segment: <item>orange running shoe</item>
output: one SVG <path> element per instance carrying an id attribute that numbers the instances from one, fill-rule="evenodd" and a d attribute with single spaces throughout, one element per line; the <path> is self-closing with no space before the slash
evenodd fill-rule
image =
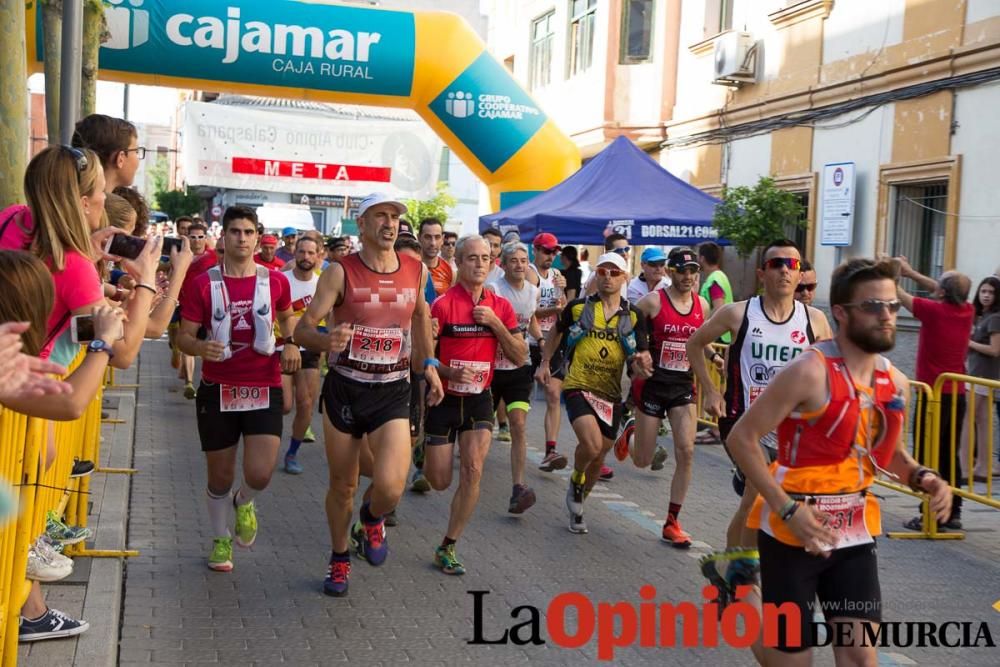
<path id="1" fill-rule="evenodd" d="M 635 430 L 635 418 L 631 417 L 625 424 L 620 435 L 616 440 L 613 448 L 616 459 L 623 462 L 629 455 L 630 444 Z"/>
<path id="2" fill-rule="evenodd" d="M 692 543 L 691 535 L 683 530 L 679 521 L 674 517 L 668 516 L 662 530 L 662 540 L 677 548 L 685 549 L 690 547 Z"/>

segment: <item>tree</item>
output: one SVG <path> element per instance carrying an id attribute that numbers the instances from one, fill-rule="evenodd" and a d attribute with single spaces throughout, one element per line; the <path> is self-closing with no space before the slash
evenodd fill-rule
<path id="1" fill-rule="evenodd" d="M 60 140 L 60 89 L 62 22 L 62 0 L 40 0 L 43 26 L 43 47 L 45 56 L 44 65 L 45 89 L 45 101 L 48 139 L 49 144 L 58 144 Z"/>
<path id="2" fill-rule="evenodd" d="M 22 186 L 28 149 L 27 94 L 25 0 L 0 0 L 0 91 L 0 208 L 23 201 L 23 191 Z"/>
<path id="3" fill-rule="evenodd" d="M 158 196 L 161 193 L 167 191 L 169 180 L 169 161 L 166 155 L 160 151 L 155 154 L 155 162 L 151 167 L 147 167 L 148 188 Z"/>
<path id="4" fill-rule="evenodd" d="M 157 209 L 168 215 L 171 220 L 176 220 L 178 216 L 200 214 L 204 207 L 204 202 L 198 194 L 181 190 L 156 192 L 155 197 Z"/>
<path id="5" fill-rule="evenodd" d="M 84 6 L 82 46 L 81 117 L 85 117 L 94 113 L 96 109 L 96 87 L 98 75 L 98 61 L 100 46 L 110 38 L 102 0 L 86 0 Z"/>
<path id="6" fill-rule="evenodd" d="M 809 223 L 804 218 L 804 210 L 795 194 L 777 188 L 772 178 L 762 177 L 754 187 L 742 186 L 723 189 L 721 202 L 716 208 L 713 225 L 720 235 L 731 243 L 741 257 L 747 258 L 757 249 L 776 239 L 785 237 L 787 226 L 806 227 Z"/>
<path id="7" fill-rule="evenodd" d="M 408 210 L 406 217 L 416 228 L 423 219 L 430 217 L 436 218 L 444 223 L 448 218 L 451 211 L 457 203 L 457 199 L 449 193 L 447 182 L 441 181 L 437 183 L 435 195 L 429 199 L 421 201 L 412 199 L 403 200 Z"/>

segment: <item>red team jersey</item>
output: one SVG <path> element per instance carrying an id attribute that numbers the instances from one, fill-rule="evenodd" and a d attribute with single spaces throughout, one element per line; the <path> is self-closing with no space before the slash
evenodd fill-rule
<path id="1" fill-rule="evenodd" d="M 659 289 L 658 293 L 660 297 L 660 310 L 656 317 L 650 319 L 650 335 L 651 339 L 650 350 L 653 357 L 655 371 L 687 381 L 694 381 L 686 349 L 686 343 L 690 337 L 704 322 L 704 314 L 700 298 L 697 293 L 692 292 L 692 304 L 688 313 L 680 313 L 670 299 L 666 289 Z"/>
<path id="2" fill-rule="evenodd" d="M 234 355 L 225 362 L 203 361 L 202 376 L 207 382 L 249 386 L 281 387 L 280 357 L 276 355 L 266 356 L 259 354 L 253 350 L 254 335 L 252 306 L 256 283 L 256 275 L 243 278 L 223 277 L 230 300 L 229 313 L 231 320 L 231 347 Z M 212 300 L 209 274 L 205 272 L 195 278 L 193 282 L 185 286 L 182 296 L 181 319 L 197 323 L 212 332 Z M 274 316 L 291 308 L 290 289 L 287 278 L 279 272 L 271 271 L 269 275 L 270 281 L 271 310 Z"/>
<path id="3" fill-rule="evenodd" d="M 479 302 L 474 304 L 471 293 L 461 285 L 455 285 L 449 289 L 433 303 L 430 316 L 441 322 L 438 345 L 438 358 L 442 366 L 453 368 L 468 366 L 475 371 L 475 379 L 469 384 L 452 383 L 442 377 L 442 384 L 445 392 L 454 395 L 479 394 L 491 385 L 498 342 L 496 336 L 489 327 L 475 323 L 472 309 L 477 306 L 486 306 L 492 309 L 506 328 L 512 333 L 520 333 L 516 312 L 510 302 L 485 288 Z"/>

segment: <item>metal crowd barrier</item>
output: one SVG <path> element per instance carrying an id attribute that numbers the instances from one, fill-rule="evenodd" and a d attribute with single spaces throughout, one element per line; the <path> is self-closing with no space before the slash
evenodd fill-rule
<path id="1" fill-rule="evenodd" d="M 704 409 L 704 393 L 698 385 L 698 381 L 696 376 L 695 380 L 697 404 L 697 418 L 699 423 L 708 425 L 714 428 L 718 428 L 718 422 L 717 418 L 707 414 Z M 708 372 L 712 380 L 714 386 L 718 388 L 720 392 L 724 393 L 725 389 L 725 378 L 724 371 L 720 372 L 713 362 L 707 361 Z M 719 343 L 715 343 L 711 346 L 722 355 L 724 359 L 727 359 L 728 349 L 728 345 Z"/>
<path id="2" fill-rule="evenodd" d="M 954 489 L 955 494 L 964 498 L 1000 510 L 1000 501 L 992 496 L 993 484 L 992 474 L 996 455 L 995 442 L 992 414 L 987 417 L 987 432 L 984 443 L 977 442 L 974 426 L 969 431 L 970 446 L 968 460 L 960 462 L 966 474 L 960 479 L 956 479 L 956 472 L 953 467 L 949 483 Z M 975 419 L 976 402 L 973 398 L 976 386 L 986 388 L 987 405 L 986 409 L 992 413 L 993 405 L 997 398 L 997 392 L 1000 388 L 1000 381 L 958 374 L 947 373 L 939 376 L 935 384 L 934 392 L 939 401 L 946 384 L 954 392 L 960 382 L 967 386 L 966 397 L 966 418 L 974 425 Z M 987 472 L 985 484 L 985 493 L 978 492 L 975 487 L 973 467 L 974 461 L 974 444 L 981 448 L 981 455 L 986 457 L 987 465 Z M 951 428 L 947 436 L 953 453 L 960 452 L 960 443 L 961 424 L 957 422 L 957 405 L 953 400 L 950 407 Z M 931 458 L 933 465 L 927 464 L 937 469 L 940 462 L 941 442 L 935 442 Z M 941 423 L 941 407 L 939 402 L 934 414 L 935 429 Z"/>

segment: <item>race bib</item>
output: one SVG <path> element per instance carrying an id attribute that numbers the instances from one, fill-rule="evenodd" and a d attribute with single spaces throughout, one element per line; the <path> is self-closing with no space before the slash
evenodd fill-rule
<path id="1" fill-rule="evenodd" d="M 748 406 L 754 402 L 763 392 L 766 388 L 766 386 L 750 386 L 748 394 Z"/>
<path id="2" fill-rule="evenodd" d="M 349 350 L 349 359 L 358 362 L 381 365 L 393 365 L 399 361 L 403 345 L 403 332 L 397 328 L 375 328 L 363 326 L 355 326 Z"/>
<path id="3" fill-rule="evenodd" d="M 245 386 L 220 384 L 220 412 L 241 412 L 265 409 L 269 408 L 270 404 L 269 387 Z"/>
<path id="4" fill-rule="evenodd" d="M 836 546 L 826 546 L 825 550 L 841 549 L 853 546 L 870 543 L 874 541 L 867 527 L 865 520 L 865 512 L 866 498 L 860 492 L 840 495 L 820 496 L 815 497 L 815 506 L 819 511 L 829 515 L 827 526 L 838 532 L 839 538 Z"/>
<path id="5" fill-rule="evenodd" d="M 663 341 L 660 354 L 659 365 L 662 368 L 669 371 L 684 372 L 690 371 L 690 365 L 687 354 L 685 343 L 678 341 Z"/>
<path id="6" fill-rule="evenodd" d="M 540 329 L 543 333 L 546 333 L 552 329 L 556 323 L 557 317 L 556 315 L 551 315 L 538 319 L 539 323 Z"/>
<path id="7" fill-rule="evenodd" d="M 470 368 L 475 373 L 472 381 L 468 383 L 453 382 L 449 380 L 448 385 L 448 389 L 454 393 L 467 394 L 478 394 L 484 392 L 487 377 L 489 374 L 490 366 L 490 362 L 472 361 L 468 361 L 452 359 L 448 367 L 453 369 Z"/>
<path id="8" fill-rule="evenodd" d="M 518 367 L 514 365 L 511 361 L 506 358 L 502 351 L 502 347 L 498 345 L 497 349 L 497 353 L 494 364 L 495 370 L 516 370 Z"/>
<path id="9" fill-rule="evenodd" d="M 583 391 L 583 395 L 596 414 L 599 419 L 609 426 L 613 426 L 613 421 L 614 407 L 612 402 L 601 398 L 589 392 Z"/>

